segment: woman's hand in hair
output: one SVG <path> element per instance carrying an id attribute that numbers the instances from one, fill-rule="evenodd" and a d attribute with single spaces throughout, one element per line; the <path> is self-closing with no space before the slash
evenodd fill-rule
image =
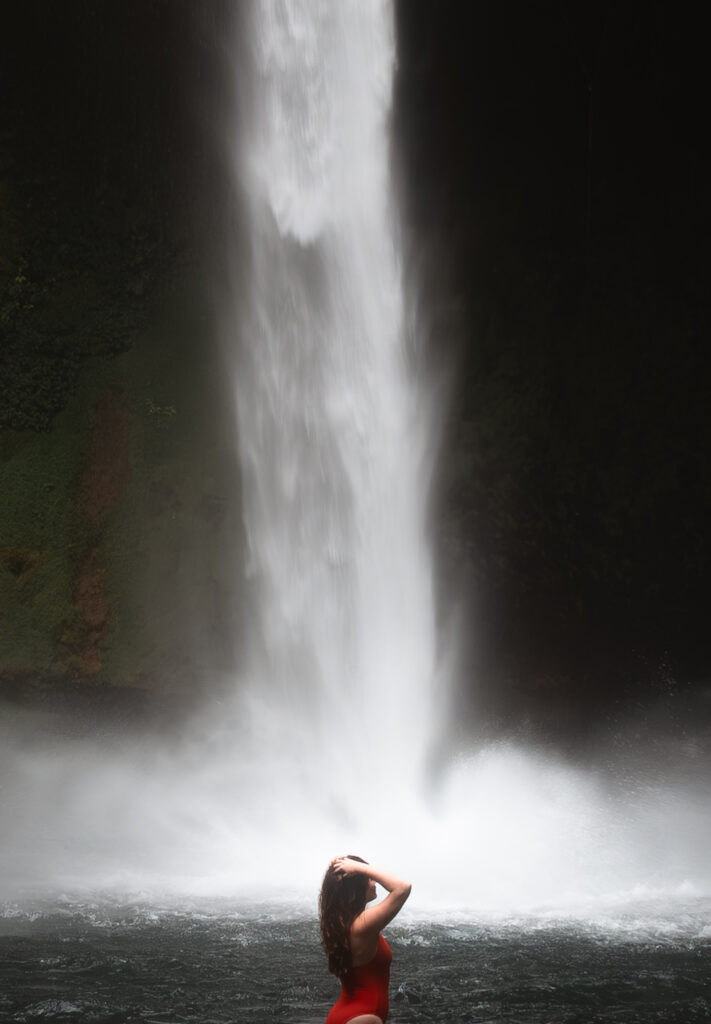
<path id="1" fill-rule="evenodd" d="M 337 875 L 344 877 L 360 873 L 368 874 L 368 865 L 345 856 L 341 857 L 337 857 L 332 860 L 331 865 Z"/>

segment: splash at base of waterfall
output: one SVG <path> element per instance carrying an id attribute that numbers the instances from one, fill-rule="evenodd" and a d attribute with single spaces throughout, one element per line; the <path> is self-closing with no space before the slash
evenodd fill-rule
<path id="1" fill-rule="evenodd" d="M 711 875 L 706 854 L 711 837 L 708 790 L 688 772 L 674 780 L 644 782 L 645 773 L 629 770 L 625 786 L 618 770 L 585 772 L 544 756 L 505 746 L 494 746 L 456 763 L 427 800 L 395 786 L 354 802 L 350 816 L 346 798 L 334 809 L 325 786 L 294 771 L 289 777 L 240 759 L 233 746 L 212 739 L 169 753 L 136 748 L 111 754 L 90 744 L 55 749 L 3 751 L 3 838 L 0 850 L 0 896 L 41 885 L 51 891 L 112 891 L 313 900 L 328 859 L 341 852 L 357 852 L 373 862 L 393 865 L 414 883 L 418 911 L 458 907 L 464 913 L 504 915 L 542 910 L 595 916 L 634 901 L 679 900 L 711 895 Z"/>

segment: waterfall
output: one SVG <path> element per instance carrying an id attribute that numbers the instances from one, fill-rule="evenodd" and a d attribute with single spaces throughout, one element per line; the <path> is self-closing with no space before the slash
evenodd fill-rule
<path id="1" fill-rule="evenodd" d="M 240 632 L 241 667 L 232 702 L 213 692 L 204 714 L 171 737 L 107 744 L 103 736 L 25 741 L 21 731 L 0 753 L 0 897 L 30 884 L 72 892 L 108 888 L 144 893 L 307 895 L 309 912 L 327 859 L 348 850 L 394 868 L 415 882 L 417 909 L 451 907 L 482 913 L 628 914 L 656 915 L 660 900 L 698 899 L 711 893 L 707 852 L 711 839 L 706 753 L 689 742 L 669 746 L 661 769 L 655 743 L 640 743 L 634 721 L 583 767 L 550 752 L 499 742 L 461 752 L 440 769 L 437 787 L 427 785 L 431 748 L 440 738 L 446 691 L 439 676 L 431 559 L 425 523 L 435 403 L 418 366 L 418 330 L 403 258 L 390 170 L 389 123 L 395 52 L 393 10 L 386 0 L 247 0 L 233 5 L 238 25 L 225 47 L 236 95 L 228 145 L 235 207 L 224 204 L 228 250 L 219 254 L 230 282 L 219 308 L 241 468 L 245 546 L 243 578 L 234 581 L 246 610 Z"/>
<path id="2" fill-rule="evenodd" d="M 247 27 L 252 42 L 250 83 L 241 83 L 250 103 L 234 169 L 247 211 L 246 279 L 225 323 L 229 343 L 236 345 L 235 399 L 244 491 L 248 588 L 256 612 L 246 689 L 251 731 L 283 771 L 295 764 L 310 777 L 329 780 L 331 794 L 370 792 L 383 774 L 410 787 L 423 771 L 431 722 L 435 640 L 431 568 L 424 528 L 427 416 L 415 371 L 390 170 L 388 126 L 395 56 L 393 14 L 389 0 L 261 0 L 250 8 Z M 357 814 L 358 798 L 347 810 Z"/>

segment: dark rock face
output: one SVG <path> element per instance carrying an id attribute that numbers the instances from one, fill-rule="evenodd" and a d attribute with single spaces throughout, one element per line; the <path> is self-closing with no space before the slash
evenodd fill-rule
<path id="1" fill-rule="evenodd" d="M 233 671 L 238 617 L 228 579 L 235 575 L 240 533 L 239 490 L 231 439 L 223 439 L 229 383 L 223 379 L 196 261 L 198 232 L 209 232 L 210 214 L 200 205 L 210 158 L 195 139 L 209 128 L 197 123 L 185 102 L 200 106 L 201 82 L 211 80 L 203 48 L 217 41 L 202 34 L 189 3 L 108 3 L 100 9 L 79 0 L 60 7 L 31 1 L 12 10 L 2 41 L 3 106 L 0 110 L 0 483 L 4 497 L 0 514 L 0 599 L 4 626 L 0 643 L 0 680 L 7 692 L 92 685 L 147 688 L 170 693 L 174 702 Z"/>
<path id="2" fill-rule="evenodd" d="M 593 716 L 667 686 L 671 671 L 680 684 L 709 671 L 708 591 L 711 478 L 706 468 L 711 432 L 705 396 L 711 377 L 706 338 L 709 306 L 701 227 L 709 219 L 708 163 L 695 122 L 701 90 L 698 36 L 682 13 L 663 3 L 643 10 L 632 4 L 562 5 L 419 3 L 398 4 L 401 46 L 398 126 L 409 217 L 433 263 L 446 265 L 455 323 L 434 333 L 434 348 L 450 347 L 458 360 L 457 384 L 442 455 L 437 523 L 445 595 L 455 578 L 475 621 L 465 674 L 478 679 L 491 710 L 510 720 Z"/>

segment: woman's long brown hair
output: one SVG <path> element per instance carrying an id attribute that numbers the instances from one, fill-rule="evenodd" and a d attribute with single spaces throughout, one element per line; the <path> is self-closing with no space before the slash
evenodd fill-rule
<path id="1" fill-rule="evenodd" d="M 351 988 L 353 967 L 350 943 L 350 926 L 365 907 L 369 880 L 366 874 L 343 876 L 338 875 L 333 866 L 329 866 L 324 877 L 319 899 L 320 922 L 322 942 L 328 958 L 328 970 L 338 977 L 348 992 Z M 364 863 L 368 863 L 360 857 L 348 854 L 349 858 Z"/>

